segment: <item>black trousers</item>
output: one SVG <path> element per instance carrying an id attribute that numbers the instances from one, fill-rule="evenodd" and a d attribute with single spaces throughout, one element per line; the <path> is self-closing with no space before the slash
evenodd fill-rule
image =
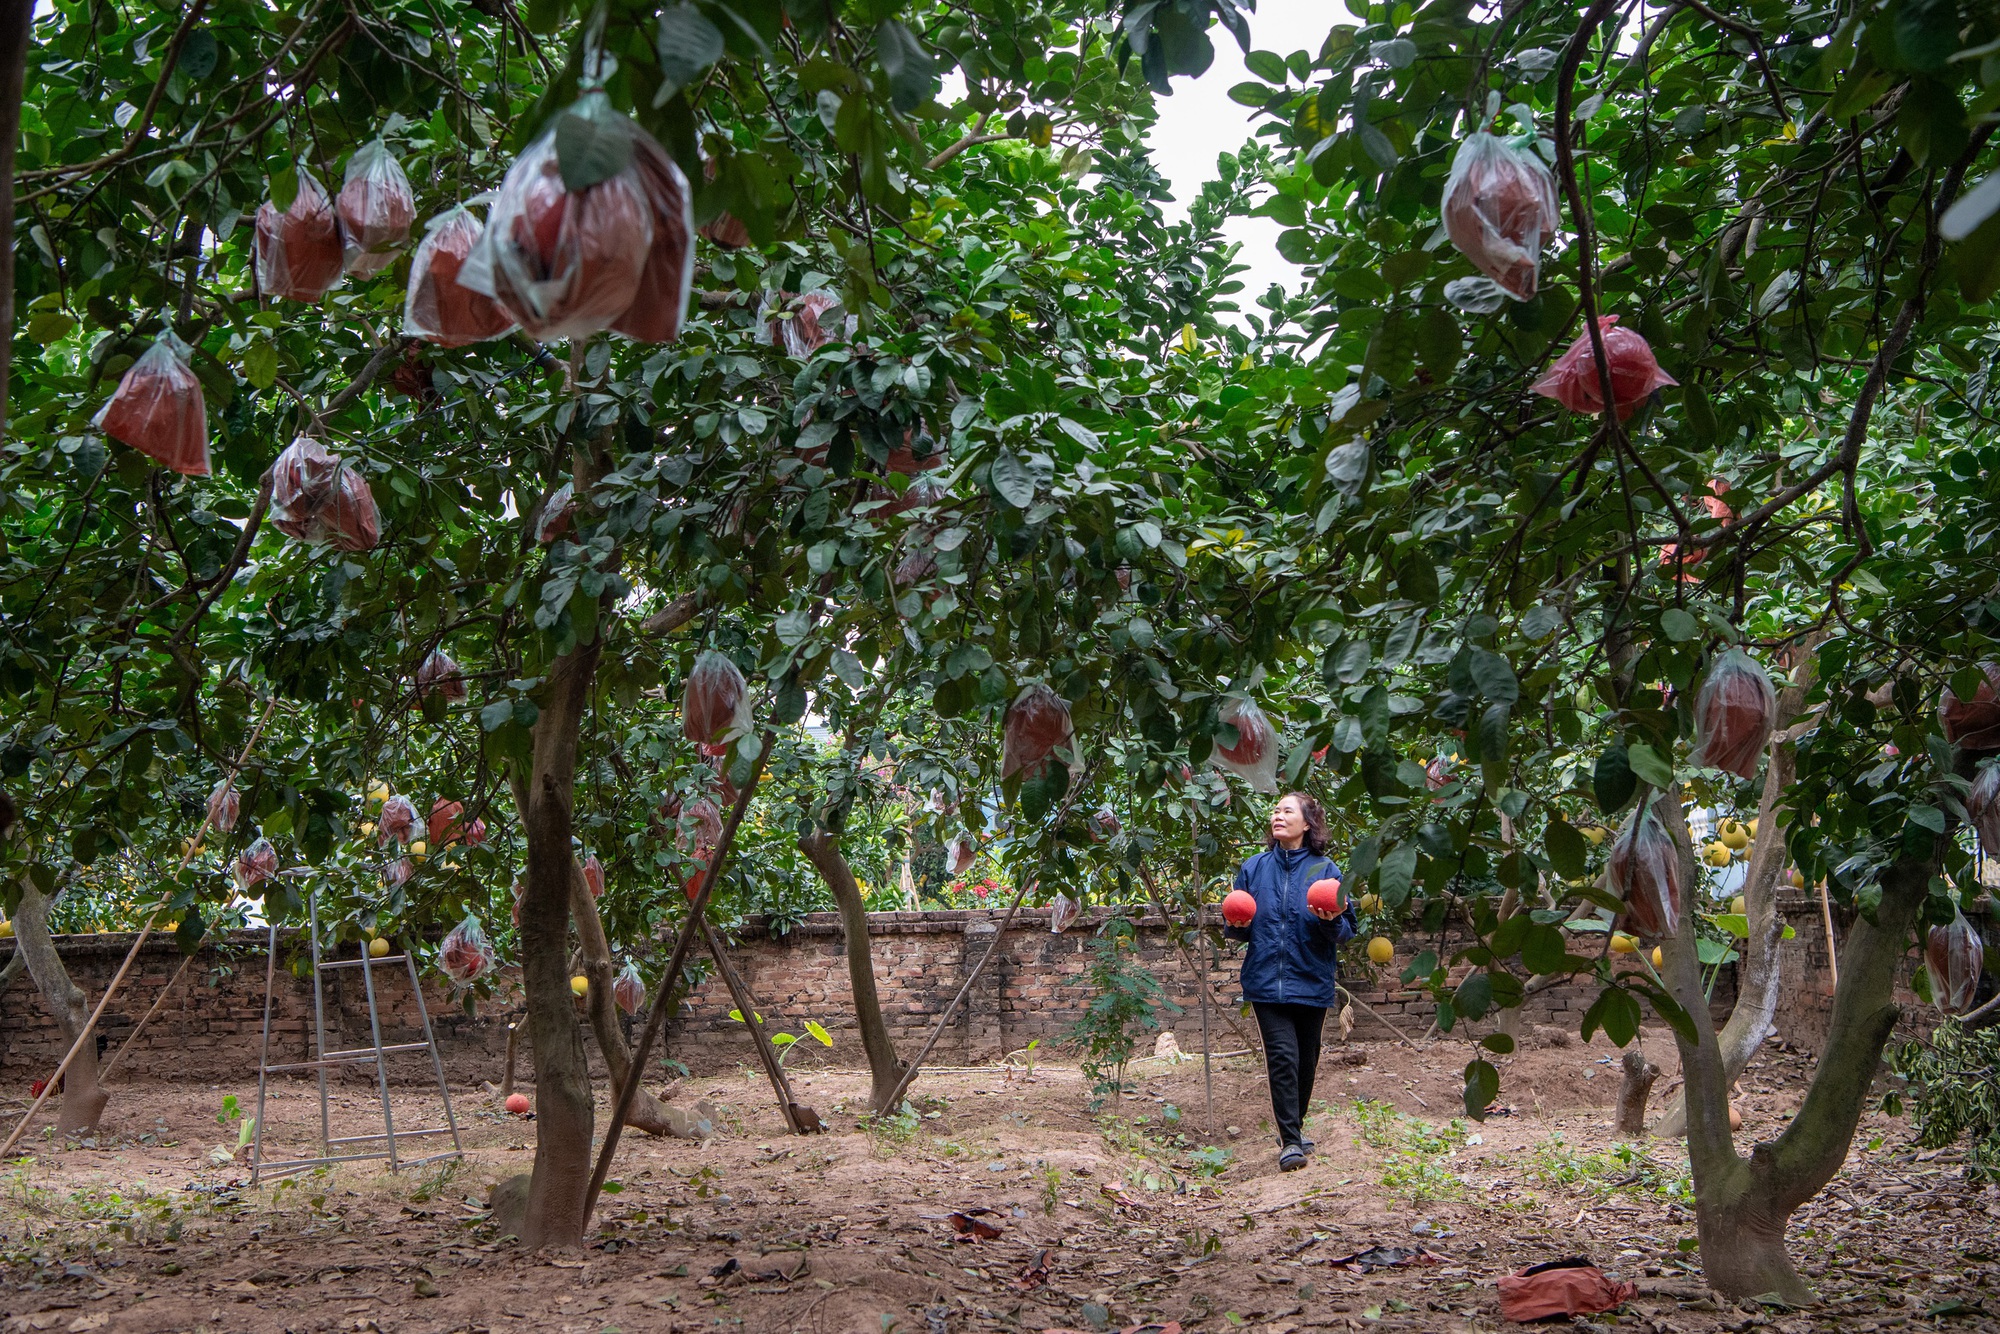
<path id="1" fill-rule="evenodd" d="M 1303 1143 L 1302 1120 L 1308 1110 L 1321 1051 L 1321 1034 L 1326 1011 L 1323 1007 L 1295 1004 L 1253 1002 L 1253 1009 L 1263 1040 L 1274 1119 L 1283 1146 Z"/>

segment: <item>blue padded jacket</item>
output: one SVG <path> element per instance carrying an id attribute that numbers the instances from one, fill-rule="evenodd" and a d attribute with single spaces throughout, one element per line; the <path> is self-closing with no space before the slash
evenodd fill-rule
<path id="1" fill-rule="evenodd" d="M 1329 1008 L 1336 1005 L 1337 949 L 1359 929 L 1353 902 L 1348 898 L 1339 917 L 1325 922 L 1310 911 L 1306 902 L 1307 889 L 1315 880 L 1340 877 L 1339 867 L 1326 856 L 1301 849 L 1272 849 L 1249 858 L 1237 875 L 1234 887 L 1249 892 L 1257 901 L 1257 913 L 1247 928 L 1225 927 L 1226 937 L 1249 942 L 1240 977 L 1244 997 L 1251 1002 L 1302 1004 Z"/>

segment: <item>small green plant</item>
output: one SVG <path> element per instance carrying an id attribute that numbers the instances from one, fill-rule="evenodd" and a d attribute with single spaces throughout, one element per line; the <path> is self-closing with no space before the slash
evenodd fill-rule
<path id="1" fill-rule="evenodd" d="M 1194 1172 L 1199 1176 L 1211 1178 L 1222 1175 L 1234 1159 L 1233 1151 L 1226 1147 L 1217 1145 L 1204 1147 L 1193 1152 L 1189 1156 Z"/>
<path id="2" fill-rule="evenodd" d="M 1038 1174 L 1041 1184 L 1041 1198 L 1045 1215 L 1053 1215 L 1059 1203 L 1062 1185 L 1062 1175 L 1060 1169 L 1053 1165 L 1045 1162 L 1038 1167 Z"/>
<path id="3" fill-rule="evenodd" d="M 460 1158 L 442 1159 L 425 1171 L 410 1196 L 411 1201 L 420 1204 L 439 1197 L 463 1171 L 465 1166 L 464 1160 Z M 611 1183 L 607 1182 L 604 1189 L 611 1193 L 610 1189 Z"/>
<path id="4" fill-rule="evenodd" d="M 1928 1041 L 1914 1040 L 1894 1046 L 1889 1054 L 1893 1071 L 1907 1082 L 1907 1100 L 1914 1113 L 1916 1140 L 1923 1149 L 1942 1148 L 1966 1139 L 1966 1179 L 1978 1183 L 2000 1181 L 2000 1027 L 1968 1031 L 1958 1020 L 1948 1018 L 1939 1025 Z M 1885 1100 L 1885 1110 L 1900 1115 L 1906 1097 L 1893 1091 Z"/>
<path id="5" fill-rule="evenodd" d="M 801 1040 L 801 1036 L 785 1032 L 768 1033 L 768 1039 L 778 1052 L 778 1064 L 782 1066 L 794 1046 Z M 807 1019 L 804 1025 L 806 1034 L 830 1049 L 833 1045 L 833 1039 L 829 1031 L 815 1020 Z M 731 1009 L 728 1014 L 729 1019 L 739 1023 L 745 1022 L 741 1009 Z M 756 1017 L 760 1025 L 764 1022 L 764 1017 L 760 1013 Z"/>
<path id="6" fill-rule="evenodd" d="M 873 1139 L 875 1151 L 879 1154 L 891 1153 L 912 1140 L 922 1123 L 922 1116 L 909 1101 L 905 1100 L 895 1112 L 887 1114 L 871 1114 L 861 1117 L 858 1124 Z"/>
<path id="7" fill-rule="evenodd" d="M 1159 1028 L 1159 1012 L 1180 1013 L 1182 1008 L 1169 999 L 1152 973 L 1136 964 L 1130 955 L 1137 938 L 1132 923 L 1122 915 L 1113 917 L 1101 928 L 1093 947 L 1093 961 L 1086 974 L 1096 994 L 1070 1033 L 1083 1047 L 1082 1070 L 1091 1083 L 1093 1113 L 1101 1108 L 1108 1095 L 1114 1102 L 1123 1092 L 1125 1067 L 1138 1048 L 1139 1034 Z"/>
<path id="8" fill-rule="evenodd" d="M 1524 1172 L 1526 1178 L 1548 1188 L 1579 1193 L 1602 1200 L 1622 1191 L 1659 1196 L 1686 1204 L 1692 1204 L 1691 1176 L 1685 1170 L 1677 1171 L 1654 1161 L 1642 1147 L 1620 1142 L 1604 1153 L 1580 1153 L 1569 1145 L 1559 1133 L 1534 1146 Z"/>
<path id="9" fill-rule="evenodd" d="M 1381 1185 L 1390 1192 L 1416 1203 L 1462 1198 L 1465 1186 L 1445 1161 L 1468 1140 L 1465 1122 L 1455 1118 L 1441 1127 L 1401 1113 L 1390 1104 L 1358 1098 L 1353 1106 L 1359 1138 L 1368 1146 L 1384 1151 Z"/>

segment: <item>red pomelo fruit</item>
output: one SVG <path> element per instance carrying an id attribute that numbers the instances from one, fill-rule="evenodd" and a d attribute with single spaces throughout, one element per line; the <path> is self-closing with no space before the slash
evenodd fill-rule
<path id="1" fill-rule="evenodd" d="M 530 1102 L 525 1094 L 516 1093 L 509 1096 L 505 1102 L 505 1109 L 510 1113 L 517 1115 L 526 1114 L 530 1109 Z"/>
<path id="2" fill-rule="evenodd" d="M 1333 878 L 1316 880 L 1308 888 L 1307 899 L 1308 907 L 1317 912 L 1321 911 L 1337 914 L 1342 911 L 1344 904 L 1341 881 Z"/>
<path id="3" fill-rule="evenodd" d="M 1229 925 L 1239 927 L 1250 925 L 1257 911 L 1256 901 L 1252 895 L 1242 890 L 1233 890 L 1224 899 L 1222 905 L 1222 913 L 1225 920 Z"/>

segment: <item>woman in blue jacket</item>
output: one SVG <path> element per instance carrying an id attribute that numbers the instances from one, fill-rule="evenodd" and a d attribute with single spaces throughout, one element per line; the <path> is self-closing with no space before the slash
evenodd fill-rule
<path id="1" fill-rule="evenodd" d="M 1302 1134 L 1321 1048 L 1321 1033 L 1326 1010 L 1336 1003 L 1337 949 L 1358 930 L 1353 905 L 1344 893 L 1339 912 L 1310 909 L 1306 891 L 1316 880 L 1341 878 L 1339 868 L 1326 856 L 1327 828 L 1319 801 L 1295 791 L 1282 797 L 1271 814 L 1269 847 L 1243 864 L 1234 886 L 1253 895 L 1258 907 L 1249 926 L 1225 928 L 1225 935 L 1250 944 L 1241 968 L 1241 990 L 1252 1006 L 1262 1035 L 1275 1122 L 1282 1142 L 1278 1166 L 1286 1172 L 1304 1167 L 1314 1144 Z"/>

